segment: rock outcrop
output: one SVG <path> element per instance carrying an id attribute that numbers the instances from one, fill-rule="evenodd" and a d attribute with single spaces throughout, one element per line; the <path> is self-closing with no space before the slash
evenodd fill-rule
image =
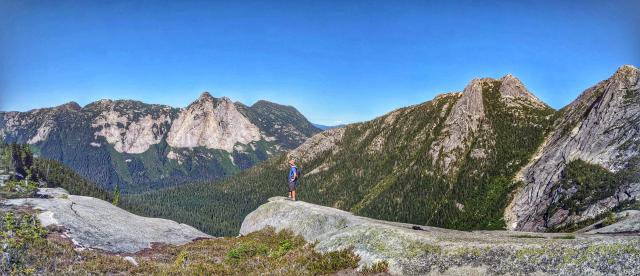
<path id="1" fill-rule="evenodd" d="M 478 79 L 474 79 L 464 90 L 461 97 L 455 104 L 445 122 L 443 133 L 431 148 L 429 153 L 433 159 L 433 166 L 439 161 L 443 172 L 446 174 L 453 170 L 453 163 L 461 158 L 468 148 L 472 141 L 472 137 L 477 133 L 485 116 L 485 110 L 483 101 L 482 80 Z"/>
<path id="2" fill-rule="evenodd" d="M 176 112 L 175 109 L 168 106 L 156 105 L 144 106 L 142 102 L 128 101 L 121 101 L 102 100 L 87 108 L 94 109 L 98 115 L 93 119 L 91 126 L 95 130 L 94 137 L 104 137 L 107 143 L 113 146 L 116 151 L 122 153 L 139 154 L 148 150 L 152 145 L 159 144 L 167 133 Z M 91 145 L 96 146 L 100 145 L 99 141 L 96 141 Z M 29 142 L 31 145 L 36 143 Z"/>
<path id="3" fill-rule="evenodd" d="M 531 107 L 538 108 L 545 108 L 548 106 L 528 90 L 520 80 L 511 74 L 508 74 L 500 78 L 501 84 L 499 90 L 500 94 L 506 103 L 510 106 L 527 105 Z"/>
<path id="4" fill-rule="evenodd" d="M 397 275 L 474 275 L 497 274 L 556 274 L 571 275 L 604 274 L 634 275 L 640 272 L 640 238 L 636 236 L 605 236 L 582 234 L 573 235 L 557 234 L 524 233 L 505 231 L 466 232 L 432 227 L 390 222 L 355 216 L 348 212 L 298 201 L 294 202 L 282 197 L 276 197 L 249 214 L 242 223 L 240 233 L 244 235 L 270 226 L 277 230 L 288 229 L 310 241 L 317 242 L 316 249 L 323 252 L 352 248 L 361 258 L 360 267 L 369 266 L 377 262 L 386 261 L 389 266 L 389 273 Z"/>
<path id="5" fill-rule="evenodd" d="M 220 99 L 213 98 L 210 94 L 205 92 L 201 95 L 199 99 L 180 112 L 179 116 L 173 123 L 167 138 L 167 142 L 170 146 L 178 148 L 184 148 L 203 147 L 224 150 L 228 152 L 233 152 L 233 148 L 237 143 L 242 144 L 248 144 L 252 142 L 258 141 L 262 138 L 259 128 L 251 123 L 244 115 L 239 112 L 233 102 L 228 98 L 224 97 Z"/>
<path id="6" fill-rule="evenodd" d="M 290 151 L 288 154 L 288 158 L 295 158 L 301 162 L 307 162 L 316 158 L 320 154 L 325 152 L 334 150 L 341 141 L 343 137 L 345 130 L 342 126 L 338 128 L 335 128 L 324 131 L 314 136 L 309 139 L 304 143 L 294 150 Z"/>
<path id="7" fill-rule="evenodd" d="M 509 228 L 528 231 L 541 231 L 597 217 L 622 204 L 640 197 L 640 175 L 629 182 L 609 185 L 617 185 L 616 191 L 603 197 L 580 213 L 571 213 L 566 209 L 550 208 L 561 199 L 570 200 L 577 191 L 586 188 L 577 186 L 566 189 L 558 188 L 565 173 L 567 164 L 573 161 L 579 160 L 602 167 L 613 173 L 637 169 L 640 153 L 640 70 L 632 66 L 621 66 L 612 77 L 586 90 L 573 102 L 562 110 L 560 118 L 555 123 L 554 130 L 548 137 L 532 160 L 522 169 L 517 180 L 521 181 L 525 184 L 515 195 L 505 213 L 505 217 Z M 578 202 L 582 199 L 572 199 Z"/>
<path id="8" fill-rule="evenodd" d="M 102 200 L 90 197 L 71 195 L 62 188 L 42 188 L 38 193 L 39 198 L 27 198 L 5 200 L 4 205 L 12 207 L 30 207 L 41 211 L 38 217 L 44 227 L 50 226 L 63 227 L 66 235 L 79 247 L 100 249 L 111 252 L 126 253 L 133 253 L 150 247 L 154 243 L 174 244 L 175 245 L 184 244 L 199 238 L 210 238 L 210 236 L 201 232 L 190 226 L 184 224 L 180 224 L 170 220 L 137 216 Z"/>

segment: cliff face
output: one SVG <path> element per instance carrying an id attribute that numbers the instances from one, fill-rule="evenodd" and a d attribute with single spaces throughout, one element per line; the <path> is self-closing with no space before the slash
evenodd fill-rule
<path id="1" fill-rule="evenodd" d="M 542 234 L 538 233 L 525 235 L 516 232 L 498 231 L 467 232 L 431 227 L 376 220 L 356 216 L 347 212 L 331 208 L 298 201 L 294 202 L 282 197 L 275 197 L 249 214 L 242 223 L 240 234 L 245 235 L 270 226 L 277 230 L 288 229 L 310 241 L 317 241 L 315 249 L 324 252 L 334 251 L 352 247 L 355 253 L 361 257 L 360 268 L 385 261 L 389 264 L 389 273 L 397 275 L 425 275 L 430 274 L 471 275 L 520 274 L 556 274 L 575 275 L 620 273 L 630 275 L 639 273 L 640 255 L 638 248 L 640 240 L 636 237 L 610 235 L 605 238 L 595 235 L 579 234 L 574 237 L 563 234 Z"/>
<path id="2" fill-rule="evenodd" d="M 0 112 L 0 139 L 6 142 L 30 143 L 41 156 L 60 161 L 101 186 L 111 189 L 117 185 L 129 190 L 139 190 L 194 181 L 215 179 L 224 177 L 250 167 L 280 152 L 294 148 L 320 130 L 314 127 L 294 108 L 261 101 L 250 107 L 231 102 L 228 98 L 215 98 L 205 92 L 192 104 L 182 109 L 127 100 L 101 100 L 81 107 L 74 102 L 57 107 L 33 110 L 28 112 Z"/>
<path id="3" fill-rule="evenodd" d="M 216 99 L 205 93 L 196 101 L 180 112 L 177 118 L 173 123 L 167 138 L 167 143 L 171 146 L 177 148 L 184 148 L 203 147 L 224 150 L 228 152 L 233 152 L 235 144 L 242 144 L 244 145 L 261 140 L 263 138 L 258 127 L 254 125 L 244 116 L 237 110 L 235 105 L 228 98 Z"/>
<path id="4" fill-rule="evenodd" d="M 433 165 L 440 163 L 443 173 L 448 173 L 454 169 L 452 163 L 462 158 L 472 141 L 472 137 L 478 132 L 485 118 L 485 114 L 482 90 L 483 81 L 479 79 L 474 79 L 464 90 L 460 99 L 456 102 L 444 123 L 444 129 L 429 151 L 433 161 Z"/>
<path id="5" fill-rule="evenodd" d="M 621 66 L 612 77 L 586 90 L 573 102 L 562 110 L 553 130 L 535 156 L 520 172 L 516 180 L 523 182 L 523 186 L 518 191 L 505 213 L 509 229 L 536 231 L 542 231 L 601 216 L 613 208 L 638 198 L 640 191 L 639 155 L 640 149 L 640 71 L 632 66 Z M 592 175 L 599 171 L 598 175 Z"/>
<path id="6" fill-rule="evenodd" d="M 146 151 L 153 145 L 159 144 L 167 132 L 172 120 L 175 116 L 176 110 L 168 106 L 156 105 L 146 105 L 140 102 L 128 101 L 121 101 L 101 100 L 87 106 L 86 111 L 92 114 L 91 128 L 95 130 L 94 134 L 94 138 L 103 137 L 109 145 L 112 145 L 115 150 L 120 153 L 140 154 Z M 98 147 L 102 145 L 97 141 L 92 141 L 92 146 Z M 29 142 L 32 145 L 37 143 Z"/>

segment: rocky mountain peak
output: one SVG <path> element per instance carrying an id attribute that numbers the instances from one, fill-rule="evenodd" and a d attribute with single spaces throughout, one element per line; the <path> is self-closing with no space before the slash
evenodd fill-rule
<path id="1" fill-rule="evenodd" d="M 199 96 L 197 100 L 190 104 L 187 108 L 193 108 L 194 106 L 198 106 L 198 108 L 202 108 L 202 106 L 211 105 L 211 106 L 226 105 L 234 105 L 234 104 L 229 97 L 224 96 L 220 98 L 213 97 L 210 93 L 205 91 Z"/>
<path id="2" fill-rule="evenodd" d="M 547 106 L 543 102 L 527 89 L 523 83 L 516 77 L 511 74 L 508 74 L 499 79 L 501 81 L 501 85 L 499 90 L 500 94 L 503 99 L 507 100 L 507 103 L 511 105 L 516 104 L 516 102 L 523 103 L 523 102 L 534 107 L 543 108 Z"/>
<path id="3" fill-rule="evenodd" d="M 215 99 L 208 91 L 204 91 L 199 97 L 197 101 L 213 101 Z"/>
<path id="4" fill-rule="evenodd" d="M 640 70 L 636 67 L 632 65 L 621 65 L 614 74 L 613 76 L 615 77 L 618 76 L 636 76 L 639 74 Z"/>
<path id="5" fill-rule="evenodd" d="M 212 97 L 208 92 L 204 92 L 196 101 L 181 111 L 177 118 L 173 123 L 167 137 L 167 143 L 173 147 L 182 148 L 204 147 L 208 148 L 221 149 L 232 152 L 236 143 L 247 144 L 261 139 L 262 138 L 259 128 L 252 123 L 246 116 L 242 114 L 231 100 L 226 97 L 219 99 Z"/>
<path id="6" fill-rule="evenodd" d="M 612 77 L 608 80 L 610 81 L 619 85 L 620 85 L 619 90 L 628 89 L 638 91 L 638 85 L 640 77 L 640 70 L 632 65 L 624 65 L 619 67 Z"/>
<path id="7" fill-rule="evenodd" d="M 55 108 L 60 109 L 75 111 L 80 111 L 82 108 L 77 102 L 73 101 L 66 103 Z"/>

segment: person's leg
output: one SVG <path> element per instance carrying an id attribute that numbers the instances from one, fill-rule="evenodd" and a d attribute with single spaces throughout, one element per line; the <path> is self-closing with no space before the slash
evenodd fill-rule
<path id="1" fill-rule="evenodd" d="M 296 200 L 296 192 L 294 189 L 292 192 L 292 198 L 295 202 Z"/>
<path id="2" fill-rule="evenodd" d="M 288 185 L 289 195 L 287 196 L 291 199 L 293 195 L 293 193 L 292 195 L 294 188 L 295 190 L 295 185 L 294 187 L 292 182 L 289 182 Z"/>

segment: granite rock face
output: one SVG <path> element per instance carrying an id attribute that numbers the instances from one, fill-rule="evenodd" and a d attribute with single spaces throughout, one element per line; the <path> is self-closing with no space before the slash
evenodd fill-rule
<path id="1" fill-rule="evenodd" d="M 152 243 L 159 243 L 179 245 L 187 243 L 198 238 L 210 238 L 210 236 L 201 232 L 190 226 L 165 219 L 151 218 L 138 216 L 121 209 L 105 201 L 90 197 L 70 195 L 64 189 L 58 188 L 53 189 L 43 188 L 38 193 L 41 198 L 27 198 L 6 200 L 3 205 L 12 206 L 26 206 L 43 211 L 37 216 L 43 226 L 60 226 L 65 228 L 64 234 L 73 240 L 75 245 L 79 247 L 100 249 L 111 252 L 132 253 L 151 247 Z"/>
<path id="2" fill-rule="evenodd" d="M 243 115 L 237 110 L 233 102 L 229 99 L 225 97 L 221 99 L 213 98 L 209 93 L 204 93 L 199 99 L 180 112 L 179 116 L 173 123 L 170 131 L 167 137 L 167 143 L 171 146 L 177 148 L 186 148 L 201 147 L 221 149 L 231 153 L 236 144 L 248 144 L 252 142 L 258 141 L 263 138 L 258 127 L 254 125 Z"/>
<path id="3" fill-rule="evenodd" d="M 133 102 L 135 110 L 132 113 L 129 104 L 125 101 L 121 101 L 102 100 L 90 107 L 96 109 L 97 116 L 92 121 L 91 127 L 95 130 L 94 137 L 103 137 L 108 144 L 112 145 L 117 152 L 124 153 L 138 154 L 147 151 L 152 145 L 159 144 L 167 132 L 172 120 L 175 116 L 175 110 L 169 106 L 151 105 L 145 108 L 138 102 Z M 101 144 L 96 140 L 92 146 L 101 146 Z M 36 143 L 29 142 L 31 145 Z"/>
<path id="4" fill-rule="evenodd" d="M 525 87 L 523 83 L 517 78 L 511 74 L 507 74 L 500 79 L 501 83 L 499 90 L 501 96 L 507 104 L 510 106 L 527 105 L 531 107 L 538 108 L 544 108 L 548 105 L 545 104 Z"/>
<path id="5" fill-rule="evenodd" d="M 640 71 L 635 67 L 627 65 L 619 68 L 612 77 L 586 90 L 573 102 L 562 110 L 552 132 L 529 163 L 520 172 L 516 180 L 522 181 L 525 185 L 516 192 L 513 200 L 504 213 L 509 229 L 532 231 L 540 231 L 597 217 L 607 212 L 616 206 L 640 197 L 640 179 L 620 185 L 615 193 L 599 201 L 580 214 L 571 214 L 566 210 L 550 210 L 550 206 L 557 202 L 561 194 L 570 192 L 557 189 L 568 162 L 579 160 L 600 166 L 614 173 L 637 166 L 640 150 Z"/>
<path id="6" fill-rule="evenodd" d="M 455 103 L 449 116 L 444 123 L 445 127 L 442 135 L 431 148 L 429 153 L 433 158 L 434 166 L 436 162 L 441 162 L 441 166 L 444 173 L 449 173 L 453 169 L 453 163 L 457 160 L 459 160 L 471 143 L 472 138 L 478 131 L 485 115 L 484 110 L 482 87 L 482 80 L 478 79 L 474 79 L 464 90 L 460 99 Z"/>
<path id="7" fill-rule="evenodd" d="M 244 235 L 270 226 L 278 230 L 288 229 L 310 241 L 317 242 L 316 249 L 323 252 L 333 251 L 351 247 L 361 258 L 360 267 L 369 266 L 377 262 L 386 261 L 389 265 L 389 273 L 396 275 L 469 275 L 518 274 L 556 274 L 571 275 L 604 274 L 634 275 L 640 272 L 637 267 L 640 262 L 640 239 L 636 236 L 605 236 L 582 234 L 571 236 L 564 234 L 534 233 L 522 233 L 506 231 L 493 231 L 467 232 L 377 220 L 356 216 L 348 212 L 298 201 L 294 202 L 282 197 L 275 197 L 248 215 L 242 223 L 240 234 Z"/>
<path id="8" fill-rule="evenodd" d="M 429 150 L 429 154 L 432 158 L 432 165 L 439 167 L 442 173 L 446 175 L 454 175 L 458 169 L 460 161 L 470 151 L 471 157 L 482 159 L 486 156 L 485 149 L 477 148 L 475 144 L 492 144 L 499 143 L 494 136 L 494 130 L 487 118 L 486 95 L 483 94 L 483 90 L 497 88 L 502 103 L 515 112 L 523 107 L 539 110 L 549 109 L 549 107 L 527 90 L 520 80 L 511 74 L 508 74 L 499 79 L 485 78 L 472 80 L 463 91 L 460 98 L 456 102 L 445 121 L 443 130 Z"/>

